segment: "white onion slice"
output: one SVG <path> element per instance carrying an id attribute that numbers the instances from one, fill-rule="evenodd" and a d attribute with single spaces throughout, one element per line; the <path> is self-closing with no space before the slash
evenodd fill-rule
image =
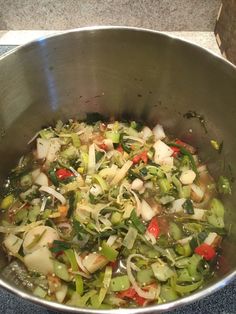
<path id="1" fill-rule="evenodd" d="M 163 128 L 162 125 L 158 124 L 153 128 L 153 130 L 152 131 L 154 135 L 156 140 L 161 140 L 165 138 L 166 136 Z"/>
<path id="2" fill-rule="evenodd" d="M 53 189 L 53 188 L 45 186 L 41 186 L 43 187 L 40 187 L 39 191 L 42 191 L 52 195 L 53 196 L 59 200 L 62 204 L 63 205 L 67 204 L 66 203 L 66 200 L 64 196 L 58 192 Z"/>

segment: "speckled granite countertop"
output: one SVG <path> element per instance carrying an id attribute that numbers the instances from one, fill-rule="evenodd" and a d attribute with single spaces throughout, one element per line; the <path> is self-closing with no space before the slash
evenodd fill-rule
<path id="1" fill-rule="evenodd" d="M 232 314 L 236 314 L 236 280 L 219 291 L 208 297 L 202 300 L 176 310 L 168 312 L 168 314 Z M 57 313 L 33 304 L 22 299 L 9 293 L 4 290 L 0 289 L 0 313 L 9 314 L 28 314 L 32 313 L 37 314 L 55 314 Z M 15 45 L 7 46 L 9 45 L 0 45 L 0 55 L 16 47 Z"/>

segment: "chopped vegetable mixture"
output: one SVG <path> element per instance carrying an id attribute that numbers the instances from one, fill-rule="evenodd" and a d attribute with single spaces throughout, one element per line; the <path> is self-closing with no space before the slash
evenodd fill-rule
<path id="1" fill-rule="evenodd" d="M 199 160 L 196 149 L 178 138 L 166 136 L 163 127 L 158 124 L 152 129 L 134 121 L 104 123 L 100 121 L 91 124 L 72 120 L 65 124 L 60 121 L 55 126 L 43 129 L 30 141 L 33 148 L 31 152 L 21 158 L 16 168 L 12 170 L 6 182 L 1 202 L 2 216 L 0 232 L 4 234 L 3 246 L 9 258 L 9 264 L 3 272 L 4 276 L 13 278 L 17 284 L 23 286 L 39 297 L 73 306 L 106 309 L 122 307 L 137 307 L 172 301 L 199 289 L 213 276 L 217 265 L 222 239 L 225 233 L 224 214 L 224 206 L 220 199 L 220 194 L 231 193 L 230 182 L 222 175 L 217 184 L 209 173 L 206 165 Z"/>

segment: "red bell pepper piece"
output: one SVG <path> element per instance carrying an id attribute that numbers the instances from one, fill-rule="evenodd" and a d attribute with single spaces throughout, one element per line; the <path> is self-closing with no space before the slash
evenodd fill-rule
<path id="1" fill-rule="evenodd" d="M 138 305 L 143 306 L 147 300 L 144 298 L 139 296 L 135 290 L 134 288 L 130 287 L 130 288 L 124 291 L 122 291 L 118 293 L 117 294 L 118 297 L 122 299 L 126 298 L 133 299 Z"/>
<path id="2" fill-rule="evenodd" d="M 117 269 L 118 267 L 118 261 L 116 260 L 114 261 L 112 261 L 108 263 L 108 266 L 111 266 L 113 271 Z"/>
<path id="3" fill-rule="evenodd" d="M 206 243 L 202 243 L 201 245 L 195 248 L 194 252 L 199 255 L 206 259 L 208 261 L 212 260 L 216 255 L 216 253 L 213 247 L 211 246 Z"/>
<path id="4" fill-rule="evenodd" d="M 172 156 L 175 158 L 177 157 L 180 151 L 180 148 L 173 146 L 171 146 L 171 148 L 173 152 Z"/>
<path id="5" fill-rule="evenodd" d="M 56 177 L 57 175 L 58 179 L 62 180 L 67 178 L 70 177 L 74 176 L 74 175 L 70 170 L 66 169 L 58 169 L 56 172 Z"/>
<path id="6" fill-rule="evenodd" d="M 123 149 L 120 143 L 118 147 L 117 146 L 117 151 L 120 151 L 118 152 L 123 153 L 124 150 Z"/>
<path id="7" fill-rule="evenodd" d="M 134 164 L 138 164 L 141 160 L 145 163 L 147 163 L 148 159 L 147 152 L 145 151 L 141 153 L 135 156 L 134 156 L 132 160 Z"/>
<path id="8" fill-rule="evenodd" d="M 104 143 L 103 143 L 99 145 L 99 149 L 100 148 L 104 150 L 107 151 L 108 148 L 106 144 Z"/>
<path id="9" fill-rule="evenodd" d="M 158 237 L 160 233 L 160 229 L 158 223 L 158 221 L 156 217 L 153 217 L 148 226 L 147 231 L 151 234 L 156 238 Z"/>
<path id="10" fill-rule="evenodd" d="M 118 297 L 123 299 L 124 298 L 135 298 L 133 297 L 137 294 L 134 288 L 130 287 L 129 289 L 122 291 L 118 293 L 117 294 Z"/>

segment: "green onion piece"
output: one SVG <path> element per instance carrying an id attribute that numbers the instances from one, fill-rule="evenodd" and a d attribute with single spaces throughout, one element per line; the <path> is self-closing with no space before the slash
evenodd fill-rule
<path id="1" fill-rule="evenodd" d="M 6 196 L 2 201 L 0 206 L 2 210 L 6 210 L 10 208 L 10 207 L 14 202 L 14 198 L 13 194 L 9 194 L 11 195 Z"/>
<path id="2" fill-rule="evenodd" d="M 122 214 L 118 212 L 113 212 L 111 216 L 111 223 L 114 225 L 116 225 L 120 223 L 122 219 Z"/>
<path id="3" fill-rule="evenodd" d="M 181 294 L 185 294 L 193 291 L 197 289 L 202 285 L 203 281 L 204 280 L 201 280 L 198 282 L 188 285 L 180 285 L 176 284 L 176 280 L 174 280 L 174 283 L 172 285 L 174 290 L 179 293 Z"/>
<path id="4" fill-rule="evenodd" d="M 175 247 L 175 251 L 180 255 L 185 256 L 190 256 L 192 254 L 192 250 L 189 242 L 185 243 L 187 244 L 182 245 L 178 243 Z"/>
<path id="5" fill-rule="evenodd" d="M 120 136 L 120 143 L 124 151 L 128 153 L 128 155 L 131 151 L 130 147 L 126 145 L 126 144 L 123 138 L 125 135 L 123 132 Z"/>
<path id="6" fill-rule="evenodd" d="M 131 221 L 136 229 L 142 234 L 144 234 L 146 230 L 146 228 L 144 224 L 142 222 L 138 217 L 136 213 L 135 209 L 134 209 L 131 214 L 130 217 Z"/>
<path id="7" fill-rule="evenodd" d="M 79 134 L 73 133 L 71 135 L 73 145 L 77 148 L 79 148 L 81 145 L 80 139 L 78 135 Z"/>
<path id="8" fill-rule="evenodd" d="M 224 228 L 225 224 L 224 223 L 224 219 L 221 217 L 217 217 L 217 216 L 212 214 L 212 215 L 207 216 L 207 219 L 210 224 L 217 228 Z"/>
<path id="9" fill-rule="evenodd" d="M 180 240 L 183 236 L 182 231 L 179 226 L 175 223 L 174 222 L 170 222 L 169 225 L 169 233 L 173 239 L 177 241 L 178 240 Z"/>
<path id="10" fill-rule="evenodd" d="M 123 291 L 129 289 L 130 287 L 130 282 L 127 275 L 122 275 L 124 276 L 118 276 L 111 279 L 110 287 L 111 291 L 115 292 L 119 291 Z"/>
<path id="11" fill-rule="evenodd" d="M 170 182 L 165 178 L 161 178 L 163 179 L 159 179 L 157 182 L 160 188 L 162 194 L 169 194 L 167 193 L 171 190 L 171 186 L 172 187 Z"/>
<path id="12" fill-rule="evenodd" d="M 185 209 L 188 214 L 192 215 L 194 214 L 194 210 L 192 201 L 189 199 L 187 199 L 183 205 L 184 210 Z"/>
<path id="13" fill-rule="evenodd" d="M 184 196 L 183 188 L 181 183 L 174 174 L 171 178 L 173 183 L 175 186 L 178 192 L 180 198 L 183 198 Z"/>
<path id="14" fill-rule="evenodd" d="M 101 187 L 104 192 L 109 190 L 109 189 L 108 185 L 105 181 L 100 175 L 96 174 L 94 174 L 93 177 L 94 180 L 97 181 L 97 182 Z"/>
<path id="15" fill-rule="evenodd" d="M 28 214 L 28 218 L 30 222 L 34 222 L 36 221 L 38 216 L 40 213 L 40 206 L 36 205 L 35 205 L 29 210 Z"/>
<path id="16" fill-rule="evenodd" d="M 100 252 L 103 256 L 104 256 L 110 261 L 115 261 L 119 253 L 119 252 L 114 249 L 108 245 L 107 244 L 104 240 L 101 247 L 102 247 L 102 248 Z"/>
<path id="17" fill-rule="evenodd" d="M 65 281 L 70 281 L 70 276 L 67 269 L 66 265 L 57 261 L 58 260 L 53 260 L 54 273 L 60 278 Z"/>
<path id="18" fill-rule="evenodd" d="M 137 229 L 136 229 L 131 226 L 130 226 L 126 235 L 123 241 L 123 245 L 128 249 L 132 249 L 136 239 L 138 233 Z"/>
<path id="19" fill-rule="evenodd" d="M 193 277 L 197 278 L 199 276 L 198 269 L 198 267 L 201 260 L 202 262 L 202 258 L 201 256 L 197 254 L 193 254 L 191 258 L 189 260 L 189 264 L 187 268 L 188 268 L 189 274 Z"/>
<path id="20" fill-rule="evenodd" d="M 48 171 L 48 174 L 49 178 L 53 184 L 57 187 L 59 186 L 59 182 L 55 172 L 53 169 L 52 169 Z"/>
<path id="21" fill-rule="evenodd" d="M 210 204 L 210 208 L 212 213 L 218 217 L 222 217 L 223 219 L 224 215 L 224 206 L 221 201 L 215 198 L 213 198 Z"/>
<path id="22" fill-rule="evenodd" d="M 189 157 L 186 155 L 184 155 L 181 160 L 180 167 L 186 169 L 190 169 L 191 165 L 191 163 Z"/>
<path id="23" fill-rule="evenodd" d="M 225 176 L 220 176 L 218 180 L 218 184 L 217 185 L 219 193 L 224 194 L 231 194 L 231 186 L 228 178 L 224 177 Z"/>
<path id="24" fill-rule="evenodd" d="M 176 267 L 181 269 L 184 268 L 188 267 L 188 266 L 190 262 L 190 258 L 188 257 L 183 257 L 185 258 L 178 259 L 175 264 Z"/>
<path id="25" fill-rule="evenodd" d="M 64 252 L 66 255 L 71 265 L 72 271 L 78 271 L 79 267 L 78 269 L 78 266 L 75 255 L 74 251 L 71 249 L 67 249 L 69 250 L 65 250 Z"/>
<path id="26" fill-rule="evenodd" d="M 145 168 L 149 171 L 148 172 L 150 175 L 155 176 L 160 179 L 164 177 L 165 175 L 164 171 L 158 166 L 159 165 L 153 164 L 149 165 L 151 164 L 147 165 Z"/>
<path id="27" fill-rule="evenodd" d="M 182 146 L 178 144 L 174 143 L 168 143 L 169 147 L 170 146 L 178 147 L 179 148 L 181 153 L 184 155 L 188 156 L 189 159 L 191 164 L 192 170 L 198 175 L 197 167 L 193 157 L 191 153 L 189 153 L 189 151 Z"/>
<path id="28" fill-rule="evenodd" d="M 19 210 L 16 214 L 14 218 L 14 221 L 17 223 L 21 222 L 26 220 L 28 215 L 28 210 L 23 208 L 24 209 Z"/>
<path id="29" fill-rule="evenodd" d="M 169 266 L 165 263 L 160 260 L 151 265 L 154 275 L 159 281 L 165 281 L 170 278 L 175 274 L 173 270 L 169 268 Z"/>
<path id="30" fill-rule="evenodd" d="M 54 253 L 58 253 L 66 250 L 71 248 L 71 244 L 63 241 L 58 240 L 54 240 L 52 247 L 51 246 L 50 251 Z"/>
<path id="31" fill-rule="evenodd" d="M 83 280 L 81 275 L 77 274 L 75 277 L 76 292 L 81 296 L 83 294 L 84 290 Z"/>
<path id="32" fill-rule="evenodd" d="M 66 303 L 69 305 L 79 307 L 85 307 L 85 306 L 89 300 L 91 298 L 98 293 L 97 292 L 98 291 L 94 290 L 95 289 L 91 290 L 86 293 L 81 297 L 80 298 L 76 291 L 73 293 L 71 299 Z"/>
<path id="33" fill-rule="evenodd" d="M 177 280 L 178 283 L 185 282 L 189 282 L 193 283 L 192 282 L 197 280 L 193 280 L 196 279 L 192 277 L 189 273 L 187 269 L 182 269 L 178 271 L 178 275 Z"/>
<path id="34" fill-rule="evenodd" d="M 39 286 L 37 286 L 33 292 L 34 295 L 41 298 L 45 298 L 47 294 L 47 291 L 46 291 Z"/>
<path id="35" fill-rule="evenodd" d="M 107 288 L 108 289 L 110 284 L 112 273 L 112 267 L 110 266 L 106 266 L 104 276 L 103 282 L 104 288 Z"/>
<path id="36" fill-rule="evenodd" d="M 152 270 L 153 269 L 144 269 L 137 272 L 137 281 L 142 284 L 145 285 L 151 284 L 154 280 L 155 282 L 154 274 Z"/>
<path id="37" fill-rule="evenodd" d="M 178 297 L 177 293 L 172 289 L 173 288 L 167 285 L 161 285 L 160 297 L 163 302 L 168 302 L 173 301 L 179 298 Z"/>
<path id="38" fill-rule="evenodd" d="M 118 144 L 120 140 L 120 133 L 116 131 L 108 131 L 104 133 L 106 134 L 105 135 L 107 139 L 111 139 L 113 143 L 117 143 Z"/>
<path id="39" fill-rule="evenodd" d="M 187 198 L 186 199 L 190 198 L 191 194 L 191 187 L 189 186 L 182 186 L 182 194 L 183 198 Z"/>

